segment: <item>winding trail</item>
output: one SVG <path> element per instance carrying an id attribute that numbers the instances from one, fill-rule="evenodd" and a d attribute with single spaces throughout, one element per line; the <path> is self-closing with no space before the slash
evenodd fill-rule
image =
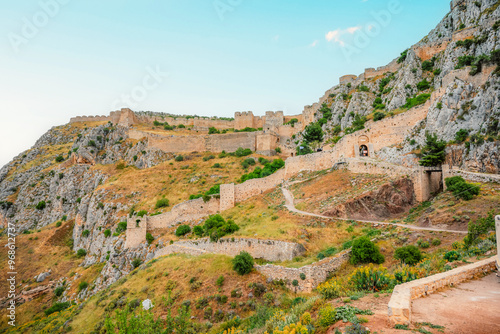
<path id="1" fill-rule="evenodd" d="M 299 210 L 295 207 L 294 202 L 294 198 L 292 192 L 288 188 L 288 184 L 294 184 L 302 182 L 309 181 L 308 179 L 304 181 L 294 181 L 296 182 L 286 184 L 284 183 L 282 187 L 282 191 L 285 198 L 285 206 L 289 211 L 303 215 L 327 219 L 343 220 L 344 221 L 353 220 L 357 222 L 372 224 L 388 225 L 393 226 L 397 226 L 415 230 L 427 231 L 446 232 L 463 234 L 467 234 L 467 231 L 449 230 L 445 229 L 435 228 L 422 227 L 397 223 L 390 223 L 377 221 L 373 221 L 343 218 L 331 217 L 312 213 Z"/>

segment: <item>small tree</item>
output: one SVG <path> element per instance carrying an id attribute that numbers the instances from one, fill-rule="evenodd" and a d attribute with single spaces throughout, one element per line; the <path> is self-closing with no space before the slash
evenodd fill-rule
<path id="1" fill-rule="evenodd" d="M 432 167 L 440 165 L 445 161 L 446 156 L 445 154 L 446 142 L 442 140 L 437 140 L 437 135 L 433 135 L 427 134 L 426 137 L 426 144 L 422 151 L 423 156 L 419 163 L 422 166 L 428 167 Z"/>
<path id="2" fill-rule="evenodd" d="M 465 129 L 460 129 L 460 130 L 456 132 L 455 137 L 455 141 L 458 143 L 463 143 L 467 138 L 469 134 L 469 131 Z"/>
<path id="3" fill-rule="evenodd" d="M 169 200 L 165 198 L 163 198 L 158 200 L 157 201 L 155 206 L 158 210 L 158 208 L 168 207 L 169 205 Z"/>
<path id="4" fill-rule="evenodd" d="M 249 253 L 242 251 L 239 255 L 235 256 L 232 262 L 233 264 L 233 269 L 240 275 L 244 275 L 249 273 L 252 271 L 254 264 L 254 259 Z"/>
<path id="5" fill-rule="evenodd" d="M 305 129 L 304 133 L 304 137 L 305 141 L 310 142 L 319 141 L 320 143 L 323 139 L 323 131 L 320 125 L 316 123 L 313 123 L 308 125 Z"/>
<path id="6" fill-rule="evenodd" d="M 36 205 L 36 209 L 41 210 L 42 210 L 46 207 L 46 203 L 45 201 L 41 201 Z"/>
<path id="7" fill-rule="evenodd" d="M 403 247 L 397 248 L 394 254 L 394 259 L 399 259 L 402 263 L 410 265 L 414 265 L 419 262 L 420 262 L 422 258 L 422 254 L 421 252 L 416 246 L 412 245 L 408 245 Z"/>
<path id="8" fill-rule="evenodd" d="M 350 261 L 352 264 L 363 263 L 373 263 L 380 264 L 384 262 L 385 260 L 384 256 L 380 253 L 379 249 L 368 237 L 364 236 L 354 240 L 352 247 Z"/>

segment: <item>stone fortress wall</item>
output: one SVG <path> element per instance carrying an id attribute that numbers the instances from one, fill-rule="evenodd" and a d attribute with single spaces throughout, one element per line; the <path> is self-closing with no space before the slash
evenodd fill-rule
<path id="1" fill-rule="evenodd" d="M 207 253 L 220 254 L 231 256 L 235 256 L 244 251 L 248 252 L 252 257 L 266 260 L 267 261 L 289 261 L 296 257 L 303 255 L 306 250 L 301 244 L 275 240 L 263 240 L 252 238 L 243 238 L 234 237 L 230 238 L 222 238 L 216 242 L 211 242 L 209 238 L 205 238 L 193 240 L 182 240 L 156 251 L 154 257 L 158 257 L 173 253 L 185 253 L 184 250 L 191 251 L 201 254 Z"/>
<path id="2" fill-rule="evenodd" d="M 262 274 L 271 279 L 276 280 L 283 280 L 287 285 L 287 287 L 293 290 L 295 288 L 299 291 L 304 292 L 310 292 L 320 284 L 326 281 L 329 275 L 330 274 L 338 269 L 349 260 L 351 249 L 344 251 L 333 257 L 326 258 L 322 260 L 309 265 L 298 268 L 292 268 L 269 264 L 263 265 L 256 265 L 255 269 Z M 300 283 L 295 287 L 291 283 L 295 280 Z M 305 279 L 301 279 L 301 274 L 305 274 Z"/>

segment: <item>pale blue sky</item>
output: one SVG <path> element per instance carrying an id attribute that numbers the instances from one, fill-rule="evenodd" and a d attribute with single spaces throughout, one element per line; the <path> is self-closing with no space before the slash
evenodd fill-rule
<path id="1" fill-rule="evenodd" d="M 36 139 L 52 126 L 67 123 L 72 116 L 106 114 L 111 110 L 128 104 L 132 109 L 187 114 L 231 116 L 237 111 L 251 110 L 258 116 L 269 110 L 282 110 L 287 114 L 299 114 L 305 105 L 313 103 L 327 90 L 338 83 L 338 77 L 345 74 L 360 74 L 364 68 L 385 65 L 406 48 L 417 42 L 433 28 L 449 10 L 449 0 L 356 0 L 352 1 L 328 0 L 147 0 L 139 1 L 121 0 L 26 0 L 22 1 L 0 0 L 0 61 L 1 65 L 0 86 L 1 97 L 0 108 L 0 165 L 4 165 L 14 156 L 33 145 Z M 150 72 L 158 70 L 169 76 L 148 77 Z M 135 99 L 122 98 L 134 92 Z"/>

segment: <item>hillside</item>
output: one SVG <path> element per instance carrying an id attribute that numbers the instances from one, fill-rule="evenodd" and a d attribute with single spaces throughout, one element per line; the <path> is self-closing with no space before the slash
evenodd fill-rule
<path id="1" fill-rule="evenodd" d="M 355 333 L 345 327 L 361 323 L 373 332 L 406 333 L 405 328 L 395 327 L 387 321 L 387 304 L 395 285 L 461 267 L 495 255 L 494 214 L 500 214 L 500 49 L 500 3 L 496 0 L 453 0 L 449 14 L 423 39 L 405 51 L 389 64 L 357 75 L 345 75 L 315 103 L 305 107 L 301 114 L 285 116 L 280 110 L 255 117 L 252 112 L 236 113 L 234 118 L 183 116 L 121 109 L 106 116 L 76 116 L 67 124 L 53 127 L 32 146 L 0 169 L 0 242 L 9 247 L 11 230 L 15 227 L 16 327 L 10 327 L 6 316 L 10 298 L 0 297 L 1 333 L 113 333 L 128 327 L 127 333 L 153 332 L 176 333 L 292 333 L 292 323 L 300 333 Z M 378 270 L 366 263 L 382 264 L 386 281 L 372 288 L 361 287 L 353 278 L 356 273 Z M 380 254 L 378 260 L 353 262 L 354 243 L 366 239 Z M 255 260 L 251 272 L 241 276 L 233 269 L 233 260 L 243 250 Z M 419 166 L 427 153 L 431 136 L 442 149 L 442 161 L 432 166 Z M 422 254 L 415 263 L 402 264 L 397 250 L 410 244 Z M 410 323 L 410 329 L 425 333 L 448 332 L 438 324 Z M 8 254 L 2 252 L 0 280 L 9 278 Z M 462 189 L 456 191 L 449 179 L 463 177 Z M 360 308 L 339 322 L 341 310 L 352 313 L 351 305 Z M 0 285 L 0 296 L 7 296 L 9 285 Z M 155 306 L 141 312 L 147 299 Z M 335 306 L 337 315 L 327 319 Z"/>

